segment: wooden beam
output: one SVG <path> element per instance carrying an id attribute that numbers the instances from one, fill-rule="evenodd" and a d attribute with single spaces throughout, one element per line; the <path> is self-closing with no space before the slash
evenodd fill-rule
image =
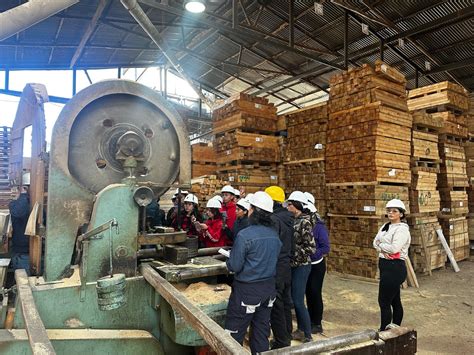
<path id="1" fill-rule="evenodd" d="M 155 289 L 172 307 L 180 313 L 187 323 L 189 323 L 218 354 L 250 354 L 235 339 L 201 310 L 190 302 L 187 298 L 172 285 L 158 274 L 149 264 L 141 264 L 141 272 L 144 277 Z"/>
<path id="2" fill-rule="evenodd" d="M 70 63 L 70 68 L 74 67 L 75 63 L 77 62 L 81 55 L 83 51 L 85 46 L 90 38 L 106 6 L 108 0 L 100 0 L 97 9 L 82 38 L 79 45 L 76 50 Z"/>
<path id="3" fill-rule="evenodd" d="M 31 289 L 28 283 L 28 277 L 24 269 L 19 269 L 15 271 L 15 277 L 18 291 L 19 301 L 21 306 L 27 334 L 33 355 L 52 355 L 56 353 L 48 337 L 46 330 L 36 307 Z"/>

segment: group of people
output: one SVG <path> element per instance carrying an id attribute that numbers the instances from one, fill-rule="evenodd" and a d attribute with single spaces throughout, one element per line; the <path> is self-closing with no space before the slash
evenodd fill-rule
<path id="1" fill-rule="evenodd" d="M 180 219 L 175 212 L 170 225 L 187 231 L 188 235 L 199 235 L 201 247 L 232 246 L 229 258 L 226 263 L 229 271 L 235 273 L 226 316 L 225 329 L 242 345 L 247 329 L 251 327 L 250 346 L 252 353 L 289 346 L 292 339 L 304 342 L 312 341 L 312 334 L 323 333 L 322 321 L 323 311 L 322 287 L 326 270 L 325 256 L 329 253 L 330 247 L 328 232 L 324 222 L 318 214 L 314 196 L 308 192 L 294 191 L 286 198 L 285 192 L 281 187 L 273 186 L 241 198 L 241 192 L 229 185 L 222 188 L 222 194 L 212 198 L 207 202 L 204 222 L 198 212 L 198 197 L 182 191 L 184 204 Z M 380 330 L 402 324 L 403 310 L 400 297 L 400 286 L 406 278 L 405 264 L 411 239 L 408 227 L 404 220 L 406 209 L 402 201 L 396 199 L 387 202 L 386 209 L 389 222 L 383 225 L 374 240 L 374 246 L 379 253 L 380 282 L 379 287 L 379 302 L 381 317 Z M 291 308 L 295 309 L 297 329 L 293 330 Z M 269 343 L 270 329 L 273 334 L 273 342 Z"/>
<path id="2" fill-rule="evenodd" d="M 322 322 L 323 307 L 322 288 L 326 267 L 324 258 L 329 252 L 328 230 L 317 212 L 314 196 L 307 192 L 295 191 L 286 199 L 284 190 L 277 186 L 271 186 L 266 189 L 241 198 L 241 192 L 227 184 L 221 191 L 221 195 L 215 196 L 207 201 L 204 219 L 198 212 L 198 197 L 185 191 L 177 191 L 175 198 L 181 197 L 183 206 L 177 204 L 169 214 L 170 226 L 187 232 L 189 236 L 198 235 L 201 247 L 213 247 L 232 246 L 227 266 L 234 276 L 227 312 L 225 328 L 238 342 L 243 342 L 247 329 L 251 324 L 250 345 L 252 352 L 261 352 L 269 349 L 270 328 L 273 333 L 272 350 L 289 346 L 292 339 L 308 342 L 312 340 L 312 333 L 323 333 Z M 291 308 L 295 308 L 297 319 L 297 328 L 293 332 Z"/>

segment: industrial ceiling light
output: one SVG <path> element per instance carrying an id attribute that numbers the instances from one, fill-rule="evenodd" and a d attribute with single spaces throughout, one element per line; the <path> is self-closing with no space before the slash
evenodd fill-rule
<path id="1" fill-rule="evenodd" d="M 205 8 L 205 5 L 204 0 L 186 0 L 185 3 L 185 9 L 190 12 L 195 13 L 200 13 L 204 12 Z"/>

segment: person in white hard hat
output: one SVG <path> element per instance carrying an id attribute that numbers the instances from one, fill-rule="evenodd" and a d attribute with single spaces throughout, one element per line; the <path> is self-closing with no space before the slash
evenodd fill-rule
<path id="1" fill-rule="evenodd" d="M 235 222 L 233 228 L 232 232 L 233 236 L 237 236 L 238 232 L 248 226 L 248 212 L 250 208 L 250 204 L 248 196 L 247 198 L 241 199 L 236 203 L 236 215 L 237 217 Z"/>
<path id="2" fill-rule="evenodd" d="M 221 213 L 224 212 L 226 220 L 226 224 L 229 230 L 232 231 L 234 223 L 236 219 L 236 205 L 234 201 L 235 195 L 235 190 L 231 185 L 226 185 L 221 189 L 221 193 L 223 201 L 222 207 L 221 209 Z"/>
<path id="3" fill-rule="evenodd" d="M 177 214 L 171 223 L 171 225 L 175 230 L 179 230 L 186 231 L 187 236 L 197 236 L 198 234 L 195 225 L 195 221 L 200 222 L 201 220 L 198 210 L 198 204 L 199 202 L 197 196 L 193 194 L 188 194 L 184 199 L 184 207 L 181 211 L 180 217 Z"/>
<path id="4" fill-rule="evenodd" d="M 372 244 L 379 254 L 379 264 L 380 276 L 378 302 L 381 314 L 381 319 L 380 332 L 390 327 L 394 324 L 400 326 L 403 318 L 403 308 L 400 295 L 400 285 L 405 281 L 407 274 L 405 261 L 408 257 L 408 251 L 411 240 L 408 224 L 403 222 L 406 212 L 406 208 L 403 202 L 398 199 L 392 199 L 386 205 L 386 210 L 389 221 L 381 227 Z"/>
<path id="5" fill-rule="evenodd" d="M 222 206 L 218 199 L 212 198 L 206 203 L 206 213 L 208 217 L 205 223 L 196 223 L 197 228 L 201 231 L 200 240 L 202 245 L 207 248 L 212 247 L 220 247 L 226 245 L 226 241 L 225 237 L 223 233 L 223 223 L 222 216 L 220 210 Z"/>
<path id="6" fill-rule="evenodd" d="M 237 203 L 237 201 L 241 198 L 241 194 L 239 189 L 235 188 L 234 189 L 234 202 Z"/>
<path id="7" fill-rule="evenodd" d="M 226 263 L 229 270 L 235 273 L 227 309 L 225 324 L 225 330 L 242 345 L 248 328 L 252 323 L 252 331 L 250 335 L 250 347 L 252 354 L 260 353 L 269 350 L 270 318 L 272 306 L 276 298 L 275 280 L 277 259 L 282 245 L 274 228 L 272 228 L 271 215 L 273 211 L 273 202 L 271 197 L 263 191 L 258 191 L 250 198 L 249 219 L 249 226 L 241 230 L 236 237 L 230 256 Z"/>
<path id="8" fill-rule="evenodd" d="M 311 269 L 311 257 L 316 251 L 314 239 L 312 233 L 312 226 L 309 215 L 303 213 L 304 209 L 308 202 L 306 197 L 302 191 L 294 191 L 289 196 L 287 202 L 287 209 L 295 216 L 294 227 L 294 237 L 295 249 L 291 258 L 292 276 L 292 281 L 291 292 L 297 320 L 297 330 L 292 333 L 292 339 L 304 342 L 308 342 L 312 341 L 310 316 L 304 302 L 306 287 Z"/>
<path id="9" fill-rule="evenodd" d="M 314 195 L 308 192 L 304 192 L 304 194 L 307 200 L 307 204 L 303 207 L 305 207 L 303 212 L 309 215 L 312 224 L 314 227 L 317 223 L 318 219 L 322 219 L 321 218 L 317 212 L 317 209 L 315 203 L 315 199 Z"/>

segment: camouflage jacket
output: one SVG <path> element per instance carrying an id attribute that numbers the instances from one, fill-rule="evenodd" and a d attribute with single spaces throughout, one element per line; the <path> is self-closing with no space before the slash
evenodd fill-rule
<path id="1" fill-rule="evenodd" d="M 302 214 L 295 218 L 294 225 L 294 239 L 295 249 L 293 254 L 291 258 L 291 266 L 295 267 L 303 265 L 310 264 L 311 262 L 310 256 L 315 253 L 316 249 L 315 242 L 312 233 L 313 228 L 311 222 L 311 217 L 306 214 Z"/>

